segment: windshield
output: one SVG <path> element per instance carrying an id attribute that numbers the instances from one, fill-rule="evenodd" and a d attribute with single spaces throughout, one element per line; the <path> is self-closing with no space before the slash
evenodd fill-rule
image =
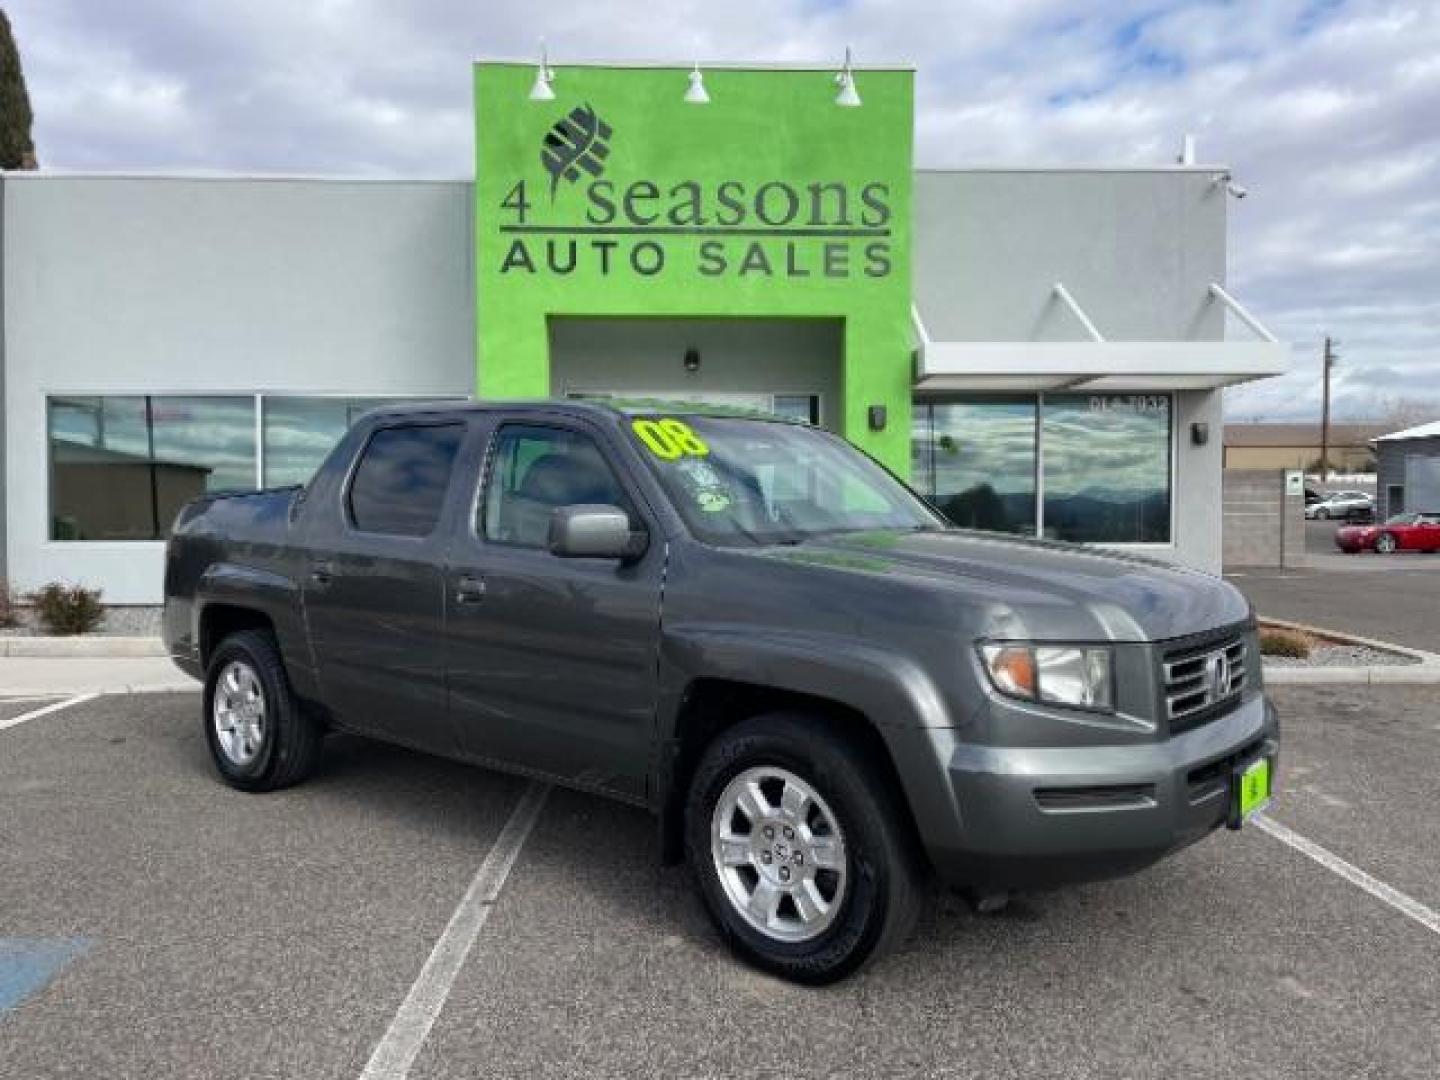
<path id="1" fill-rule="evenodd" d="M 817 535 L 885 529 L 924 530 L 946 528 L 946 523 L 901 483 L 844 441 L 803 425 L 732 418 L 696 416 L 674 417 L 646 416 L 629 421 L 628 430 L 693 533 L 706 542 L 723 545 L 756 545 L 797 543 Z"/>

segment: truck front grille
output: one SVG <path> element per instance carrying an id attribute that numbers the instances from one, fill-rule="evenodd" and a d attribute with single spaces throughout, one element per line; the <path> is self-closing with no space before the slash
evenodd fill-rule
<path id="1" fill-rule="evenodd" d="M 1245 639 L 1237 636 L 1228 640 L 1183 649 L 1167 655 L 1163 661 L 1166 713 L 1172 734 L 1192 728 L 1218 715 L 1241 694 L 1247 682 L 1247 649 Z"/>

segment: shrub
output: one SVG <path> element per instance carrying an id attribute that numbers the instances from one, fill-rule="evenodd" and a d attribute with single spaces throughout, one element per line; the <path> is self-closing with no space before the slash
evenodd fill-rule
<path id="1" fill-rule="evenodd" d="M 8 582 L 0 578 L 0 628 L 13 628 L 20 624 L 18 605 L 19 601 Z"/>
<path id="2" fill-rule="evenodd" d="M 51 582 L 32 594 L 30 598 L 40 623 L 49 633 L 57 635 L 71 635 L 87 633 L 97 628 L 105 615 L 100 601 L 101 591 L 97 589 L 88 589 L 80 585 L 69 585 L 59 582 Z"/>
<path id="3" fill-rule="evenodd" d="M 1260 649 L 1263 656 L 1274 656 L 1304 659 L 1309 657 L 1315 646 L 1315 640 L 1308 634 L 1301 631 L 1275 627 L 1264 627 L 1259 632 Z"/>

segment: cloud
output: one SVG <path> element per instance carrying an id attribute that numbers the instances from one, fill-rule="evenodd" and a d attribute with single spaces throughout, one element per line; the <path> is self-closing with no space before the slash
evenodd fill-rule
<path id="1" fill-rule="evenodd" d="M 848 41 L 861 61 L 911 61 L 917 64 L 917 158 L 922 165 L 1152 163 L 1172 160 L 1183 132 L 1198 134 L 1202 159 L 1229 163 L 1251 197 L 1231 204 L 1231 289 L 1297 351 L 1292 374 L 1229 392 L 1231 414 L 1282 418 L 1312 415 L 1318 403 L 1319 343 L 1327 331 L 1345 342 L 1335 390 L 1337 415 L 1359 418 L 1391 397 L 1433 397 L 1440 414 L 1440 208 L 1440 5 L 1426 0 L 1277 0 L 1243 5 L 1210 0 L 1161 0 L 1141 7 L 1118 0 L 1006 0 L 879 0 L 638 4 L 621 0 L 494 0 L 482 5 L 469 0 L 206 0 L 13 0 L 7 5 L 27 69 L 42 164 L 82 168 L 176 168 L 466 177 L 472 168 L 469 61 L 476 56 L 531 56 L 542 33 L 555 57 L 786 61 L 838 57 Z"/>

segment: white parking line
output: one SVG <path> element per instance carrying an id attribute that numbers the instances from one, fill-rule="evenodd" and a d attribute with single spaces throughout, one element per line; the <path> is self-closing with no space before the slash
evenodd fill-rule
<path id="1" fill-rule="evenodd" d="M 31 720 L 89 701 L 101 696 L 97 693 L 85 693 L 6 719 L 0 719 L 0 730 L 11 728 Z"/>
<path id="2" fill-rule="evenodd" d="M 1440 913 L 1373 877 L 1316 843 L 1296 833 L 1266 816 L 1256 814 L 1249 823 L 1296 850 L 1435 933 L 1440 935 Z"/>
<path id="3" fill-rule="evenodd" d="M 526 789 L 496 841 L 482 863 L 385 1034 L 375 1048 L 361 1075 L 361 1080 L 404 1080 L 414 1063 L 504 885 L 512 866 L 541 812 L 550 789 L 548 785 L 532 782 Z"/>

